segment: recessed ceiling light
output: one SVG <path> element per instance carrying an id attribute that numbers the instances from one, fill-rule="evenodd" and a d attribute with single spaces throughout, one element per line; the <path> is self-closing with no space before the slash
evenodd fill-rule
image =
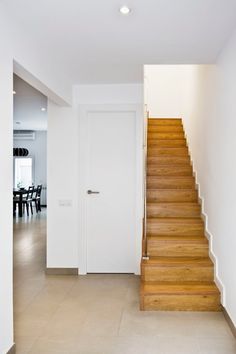
<path id="1" fill-rule="evenodd" d="M 42 107 L 41 110 L 41 111 L 45 112 L 43 111 L 46 111 L 46 108 L 44 107 Z"/>
<path id="2" fill-rule="evenodd" d="M 122 6 L 120 9 L 120 13 L 124 15 L 128 15 L 131 11 L 131 9 L 127 6 Z"/>
<path id="3" fill-rule="evenodd" d="M 13 95 L 17 94 L 16 93 L 15 89 L 14 91 L 13 89 Z"/>

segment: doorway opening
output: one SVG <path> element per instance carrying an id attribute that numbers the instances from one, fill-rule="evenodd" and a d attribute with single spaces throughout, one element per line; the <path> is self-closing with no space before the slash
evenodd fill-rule
<path id="1" fill-rule="evenodd" d="M 46 235 L 47 213 L 47 97 L 26 82 L 14 73 L 13 80 L 13 190 L 13 234 L 14 256 L 14 300 L 15 322 L 17 323 L 18 312 L 31 301 L 36 294 L 41 283 L 36 281 L 36 277 L 44 273 L 46 264 Z M 22 300 L 22 293 L 26 295 Z"/>

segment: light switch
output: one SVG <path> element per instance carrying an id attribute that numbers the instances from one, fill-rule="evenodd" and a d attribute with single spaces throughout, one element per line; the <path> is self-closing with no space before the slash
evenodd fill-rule
<path id="1" fill-rule="evenodd" d="M 59 200 L 59 206 L 65 207 L 69 207 L 72 206 L 72 200 Z"/>

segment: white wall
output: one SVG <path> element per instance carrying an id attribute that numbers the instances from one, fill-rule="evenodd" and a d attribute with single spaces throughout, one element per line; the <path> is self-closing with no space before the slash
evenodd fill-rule
<path id="1" fill-rule="evenodd" d="M 192 98 L 192 109 L 185 119 L 185 125 L 194 163 L 194 167 L 197 172 L 197 178 L 200 185 L 201 194 L 204 200 L 204 211 L 207 216 L 207 227 L 212 239 L 212 249 L 217 261 L 217 269 L 218 277 L 224 285 L 224 305 L 236 326 L 236 278 L 234 272 L 236 268 L 236 260 L 235 256 L 236 242 L 235 234 L 236 232 L 235 217 L 236 213 L 236 166 L 235 161 L 236 141 L 235 137 L 236 125 L 236 78 L 235 74 L 236 70 L 236 33 L 234 33 L 227 45 L 223 50 L 217 61 L 216 65 L 211 67 L 199 67 L 195 74 L 195 81 Z"/>
<path id="2" fill-rule="evenodd" d="M 28 157 L 29 156 L 33 158 L 33 169 L 34 167 L 33 176 L 33 181 L 34 185 L 43 184 L 43 189 L 41 199 L 41 205 L 47 205 L 46 197 L 45 188 L 47 188 L 47 131 L 35 131 L 35 140 L 14 140 L 12 145 L 16 148 L 19 147 L 28 149 L 29 153 Z"/>
<path id="3" fill-rule="evenodd" d="M 0 273 L 1 285 L 0 308 L 0 321 L 1 325 L 0 336 L 0 354 L 5 354 L 9 350 L 13 343 L 13 309 L 12 276 L 13 264 L 12 254 L 13 250 L 12 237 L 12 182 L 13 178 L 12 174 L 13 122 L 13 100 L 12 96 L 13 84 L 13 59 L 17 61 L 37 78 L 38 82 L 43 82 L 48 89 L 49 94 L 54 92 L 54 96 L 68 102 L 71 96 L 71 88 L 67 79 L 61 76 L 61 72 L 46 54 L 42 46 L 39 42 L 34 40 L 29 33 L 24 33 L 21 26 L 16 23 L 4 10 L 0 3 L 0 22 L 1 26 L 0 37 L 0 49 L 1 53 L 0 58 L 0 112 L 1 120 L 0 139 L 2 146 L 0 154 L 0 164 L 1 168 L 0 181 L 0 193 L 1 197 L 0 210 L 1 215 L 0 224 Z"/>
<path id="4" fill-rule="evenodd" d="M 47 267 L 52 268 L 81 268 L 81 261 L 82 255 L 79 247 L 79 243 L 81 236 L 81 230 L 79 220 L 81 211 L 78 207 L 79 203 L 79 189 L 82 183 L 80 178 L 79 163 L 79 122 L 80 118 L 79 113 L 81 106 L 88 105 L 118 105 L 132 104 L 137 105 L 142 113 L 143 95 L 143 85 L 128 85 L 83 85 L 75 86 L 74 91 L 74 109 L 67 108 L 61 109 L 50 101 L 48 108 L 48 222 Z M 59 206 L 60 201 L 69 202 L 70 206 Z"/>
<path id="5" fill-rule="evenodd" d="M 158 86 L 156 103 L 153 99 L 149 101 L 149 109 L 152 116 L 176 116 L 183 117 L 184 125 L 194 167 L 197 174 L 197 179 L 200 189 L 200 194 L 203 200 L 203 211 L 206 217 L 206 225 L 210 240 L 211 252 L 216 262 L 216 279 L 223 293 L 223 304 L 236 325 L 236 279 L 234 272 L 236 265 L 235 251 L 236 247 L 236 240 L 235 236 L 236 230 L 235 220 L 236 210 L 236 166 L 234 159 L 236 148 L 235 132 L 236 128 L 236 79 L 236 32 L 218 59 L 216 65 L 199 65 L 186 67 L 183 77 L 183 81 L 178 79 L 179 73 L 173 74 L 173 78 L 177 78 L 175 83 L 169 76 L 165 79 L 166 67 L 159 81 L 156 76 L 156 81 L 153 85 L 151 80 L 155 80 L 155 76 L 149 77 L 149 98 L 151 86 L 154 90 Z M 173 97 L 176 91 L 178 103 Z M 162 92 L 161 87 L 166 87 Z M 172 70 L 178 70 L 177 66 Z M 157 69 L 158 74 L 161 67 Z M 181 75 L 184 67 L 180 71 Z M 155 95 L 154 91 L 151 97 Z"/>
<path id="6" fill-rule="evenodd" d="M 78 184 L 78 152 L 77 143 L 78 137 L 77 118 L 73 108 L 62 108 L 50 101 L 48 103 L 48 156 L 47 167 L 48 173 L 47 177 L 48 183 L 48 193 L 47 197 L 48 203 L 47 216 L 48 214 L 47 231 L 47 268 L 78 268 L 78 233 L 77 229 L 78 211 L 78 194 L 77 190 Z"/>
<path id="7" fill-rule="evenodd" d="M 143 104 L 143 84 L 108 84 L 106 85 L 76 85 L 74 88 L 74 104 L 78 106 L 82 104 L 134 104 L 138 103 L 139 104 Z"/>
<path id="8" fill-rule="evenodd" d="M 186 92 L 186 88 L 189 83 L 189 79 L 194 67 L 193 65 L 145 65 L 144 70 L 145 89 L 144 90 L 145 104 L 147 105 L 151 117 L 161 117 L 166 118 L 170 117 L 174 118 L 178 118 L 182 116 L 186 108 L 186 102 L 184 99 Z"/>
<path id="9" fill-rule="evenodd" d="M 4 4 L 0 4 L 1 35 L 6 39 L 7 45 L 1 51 L 8 50 L 12 61 L 14 58 L 14 71 L 28 83 L 30 79 L 33 87 L 38 86 L 39 91 L 43 90 L 48 90 L 47 93 L 41 92 L 47 96 L 52 96 L 54 100 L 70 103 L 72 102 L 72 86 L 70 80 L 63 74 L 63 70 L 53 58 L 48 56 L 45 50 L 43 41 L 41 42 L 34 37 L 32 33 L 28 33 L 24 28 L 23 24 L 17 21 L 12 13 L 8 13 L 4 8 Z M 34 83 L 33 80 L 32 74 L 34 77 Z"/>
<path id="10" fill-rule="evenodd" d="M 13 121 L 12 117 L 13 113 L 12 98 L 12 90 L 13 86 L 12 77 L 12 64 L 10 58 L 3 49 L 0 56 L 0 103 L 0 112 L 1 120 L 0 139 L 2 146 L 0 153 L 0 164 L 1 168 L 0 179 L 0 193 L 1 197 L 0 210 L 1 219 L 0 220 L 0 273 L 1 285 L 0 308 L 0 321 L 1 325 L 0 336 L 0 353 L 5 354 L 9 349 L 13 342 L 13 308 L 12 285 L 12 252 L 13 248 L 12 225 L 12 151 L 12 139 Z M 0 30 L 0 42 L 3 47 L 7 48 L 7 44 L 4 39 L 2 40 Z"/>

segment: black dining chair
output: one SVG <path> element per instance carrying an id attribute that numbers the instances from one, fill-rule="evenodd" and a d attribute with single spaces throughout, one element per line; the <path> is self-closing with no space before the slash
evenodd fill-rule
<path id="1" fill-rule="evenodd" d="M 33 202 L 35 202 L 36 211 L 38 214 L 38 211 L 41 211 L 41 199 L 42 185 L 38 185 L 36 191 L 35 196 L 33 198 Z"/>
<path id="2" fill-rule="evenodd" d="M 13 213 L 15 216 L 16 212 L 16 208 L 18 202 L 19 204 L 20 198 L 18 196 L 13 196 Z"/>
<path id="3" fill-rule="evenodd" d="M 29 186 L 26 197 L 25 201 L 26 211 L 27 209 L 27 214 L 29 217 L 29 206 L 31 210 L 31 212 L 32 216 L 33 214 L 33 204 L 32 206 L 33 200 L 33 195 L 35 190 L 34 186 Z"/>
<path id="4" fill-rule="evenodd" d="M 27 214 L 28 217 L 29 215 L 29 206 L 31 210 L 31 214 L 33 215 L 33 204 L 32 206 L 33 198 L 34 188 L 33 186 L 29 186 L 29 187 L 25 194 L 25 198 L 24 196 L 22 200 L 23 207 L 22 205 L 23 211 L 23 213 L 25 208 L 26 208 Z M 16 209 L 17 203 L 19 206 L 20 201 L 21 200 L 17 197 L 15 197 L 13 198 L 14 212 Z"/>

